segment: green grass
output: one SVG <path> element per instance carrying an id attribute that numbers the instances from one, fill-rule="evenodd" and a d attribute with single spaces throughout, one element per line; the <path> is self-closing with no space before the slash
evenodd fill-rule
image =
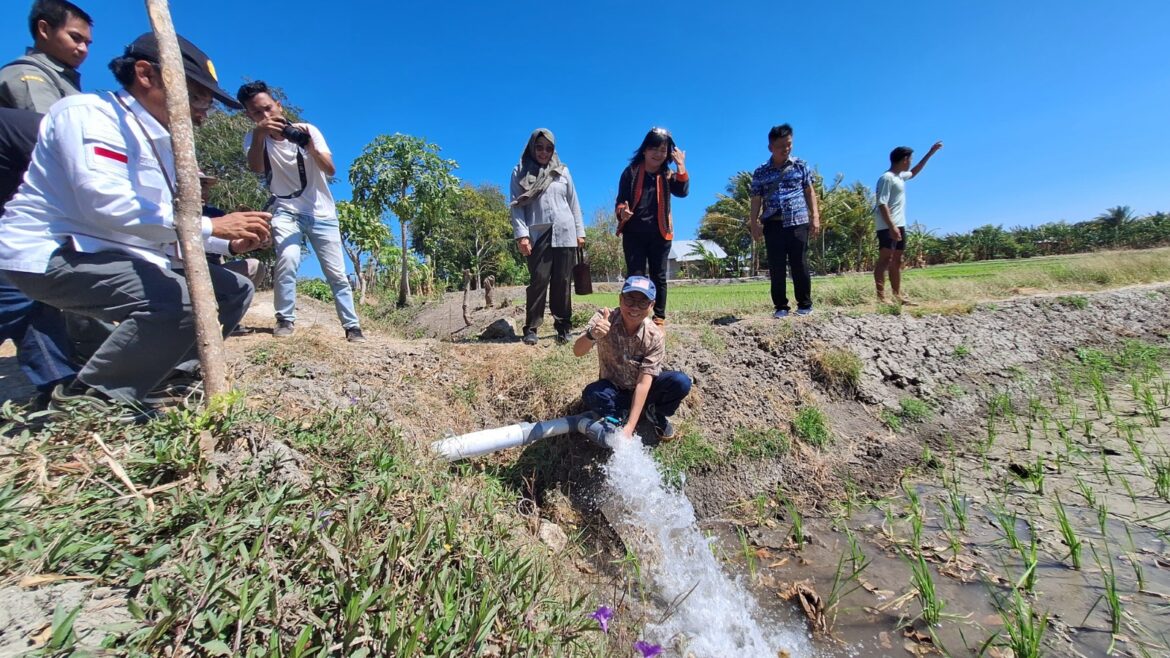
<path id="1" fill-rule="evenodd" d="M 1054 292 L 1080 290 L 1098 290 L 1133 284 L 1170 281 L 1170 248 L 1069 255 L 942 265 L 903 272 L 903 287 L 921 304 L 949 309 L 957 304 L 969 313 L 971 300 L 1003 299 L 1019 294 L 1020 290 Z M 670 290 L 670 312 L 707 319 L 726 314 L 767 317 L 772 311 L 767 280 L 718 285 L 693 285 L 672 283 Z M 818 276 L 813 279 L 813 300 L 815 308 L 874 306 L 873 275 L 864 272 L 835 276 Z M 599 295 L 575 298 L 585 303 L 598 303 Z M 1058 298 L 1068 305 L 1078 305 L 1070 296 Z"/>
<path id="2" fill-rule="evenodd" d="M 823 448 L 832 442 L 833 438 L 829 428 L 827 418 L 823 411 L 814 406 L 804 406 L 797 413 L 792 422 L 792 429 L 794 436 L 806 443 L 818 448 Z"/>
<path id="3" fill-rule="evenodd" d="M 785 455 L 790 451 L 791 441 L 788 435 L 778 428 L 755 429 L 740 426 L 735 430 L 729 449 L 730 456 L 758 460 L 772 458 Z"/>
<path id="4" fill-rule="evenodd" d="M 178 413 L 139 428 L 112 427 L 95 418 L 74 417 L 36 433 L 16 431 L 0 484 L 0 568 L 6 579 L 43 573 L 90 577 L 106 587 L 126 589 L 134 622 L 106 641 L 120 655 L 185 654 L 259 656 L 481 655 L 490 649 L 501 655 L 589 652 L 600 640 L 586 630 L 586 602 L 555 570 L 520 519 L 510 515 L 519 495 L 474 469 L 438 467 L 387 423 L 357 406 L 283 421 L 234 407 L 218 413 Z M 248 448 L 278 440 L 306 455 L 302 485 L 276 476 L 286 469 Z M 206 432 L 225 448 L 233 442 L 243 451 L 228 464 L 237 474 L 218 473 L 219 488 L 203 485 L 212 469 L 199 448 L 199 436 Z M 38 487 L 31 471 L 41 458 L 49 464 L 67 464 L 80 456 L 93 464 L 94 473 L 62 472 L 51 490 Z M 93 433 L 99 434 L 140 492 L 163 488 L 145 498 L 118 499 L 127 489 L 104 463 Z M 59 609 L 54 628 L 54 656 L 71 653 L 70 611 Z"/>
<path id="5" fill-rule="evenodd" d="M 703 437 L 694 427 L 685 426 L 678 439 L 660 446 L 654 453 L 656 458 L 663 466 L 668 474 L 685 472 L 700 468 L 710 467 L 719 461 L 720 454 L 717 448 Z"/>

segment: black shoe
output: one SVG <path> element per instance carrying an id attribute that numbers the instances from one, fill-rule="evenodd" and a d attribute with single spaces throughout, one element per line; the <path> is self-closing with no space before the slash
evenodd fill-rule
<path id="1" fill-rule="evenodd" d="M 657 438 L 662 442 L 667 442 L 671 441 L 677 437 L 677 432 L 670 420 L 667 417 L 660 415 L 655 407 L 651 406 L 644 411 L 644 417 L 653 424 Z"/>
<path id="2" fill-rule="evenodd" d="M 353 343 L 363 343 L 367 341 L 360 327 L 352 327 L 345 330 L 345 336 L 347 341 Z"/>
<path id="3" fill-rule="evenodd" d="M 535 330 L 531 329 L 526 329 L 522 340 L 525 345 L 533 346 L 537 344 L 538 340 L 537 335 Z"/>
<path id="4" fill-rule="evenodd" d="M 558 345 L 563 345 L 569 343 L 571 339 L 570 333 L 567 331 L 558 331 L 555 340 Z"/>
<path id="5" fill-rule="evenodd" d="M 183 401 L 198 402 L 203 399 L 203 381 L 200 374 L 176 370 L 165 380 L 153 389 L 144 397 L 144 401 L 147 405 L 154 406 L 178 403 Z"/>
<path id="6" fill-rule="evenodd" d="M 293 321 L 279 320 L 276 325 L 273 331 L 273 336 L 279 338 L 292 336 L 295 330 Z"/>
<path id="7" fill-rule="evenodd" d="M 117 401 L 94 389 L 87 388 L 79 382 L 69 385 L 59 385 L 53 390 L 48 407 L 48 411 L 60 414 L 90 413 L 100 415 L 119 423 L 130 424 L 142 424 L 163 414 L 159 409 L 141 404 L 130 404 Z"/>

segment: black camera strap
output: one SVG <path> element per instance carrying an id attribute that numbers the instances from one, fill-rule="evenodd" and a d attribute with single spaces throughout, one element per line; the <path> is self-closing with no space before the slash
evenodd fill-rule
<path id="1" fill-rule="evenodd" d="M 275 203 L 277 199 L 292 199 L 301 196 L 307 187 L 307 175 L 303 149 L 297 146 L 296 158 L 300 184 L 300 189 L 288 195 L 278 195 L 272 192 L 271 188 L 272 178 L 272 170 L 270 158 L 267 146 L 265 142 L 263 154 L 265 184 L 270 191 L 270 196 L 265 204 L 265 209 L 270 209 Z"/>

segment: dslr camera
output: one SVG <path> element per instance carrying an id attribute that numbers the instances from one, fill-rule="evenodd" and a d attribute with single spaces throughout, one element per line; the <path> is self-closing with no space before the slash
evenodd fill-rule
<path id="1" fill-rule="evenodd" d="M 281 133 L 284 138 L 302 148 L 306 148 L 311 141 L 311 135 L 306 131 L 300 130 L 294 126 L 286 119 L 281 118 L 284 124 Z"/>

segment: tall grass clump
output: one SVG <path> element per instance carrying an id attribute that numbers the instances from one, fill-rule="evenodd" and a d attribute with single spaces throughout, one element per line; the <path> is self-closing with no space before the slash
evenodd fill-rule
<path id="1" fill-rule="evenodd" d="M 856 391 L 860 383 L 862 368 L 862 361 L 852 350 L 836 347 L 829 347 L 815 351 L 812 356 L 812 373 L 814 378 L 830 388 L 840 389 L 848 391 Z"/>

